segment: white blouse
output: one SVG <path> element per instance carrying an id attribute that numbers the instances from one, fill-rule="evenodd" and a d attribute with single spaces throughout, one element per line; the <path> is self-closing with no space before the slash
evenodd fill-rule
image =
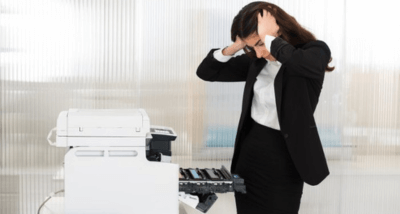
<path id="1" fill-rule="evenodd" d="M 265 59 L 268 61 L 259 74 L 256 79 L 257 79 L 254 85 L 254 94 L 252 102 L 251 111 L 251 116 L 257 123 L 277 130 L 281 130 L 279 124 L 276 104 L 275 100 L 274 81 L 277 74 L 282 64 L 278 61 L 272 61 Z M 226 56 L 222 54 L 222 48 L 214 52 L 214 58 L 221 62 L 227 62 L 233 56 Z M 265 44 L 268 51 L 270 51 L 270 48 L 272 41 L 275 37 L 267 35 L 265 39 Z"/>

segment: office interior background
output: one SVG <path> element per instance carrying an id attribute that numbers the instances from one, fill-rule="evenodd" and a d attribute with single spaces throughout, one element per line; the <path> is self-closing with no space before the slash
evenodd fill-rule
<path id="1" fill-rule="evenodd" d="M 242 0 L 0 0 L 0 76 L 1 80 L 0 185 L 0 214 L 33 214 L 50 193 L 63 189 L 63 159 L 67 149 L 49 146 L 46 139 L 50 130 L 54 127 L 59 113 L 71 108 L 102 109 L 144 108 L 149 115 L 151 124 L 173 127 L 179 137 L 172 144 L 172 162 L 184 167 L 230 167 L 234 139 L 239 117 L 244 83 L 211 83 L 200 80 L 195 74 L 198 65 L 212 48 L 222 48 L 231 44 L 230 29 L 233 18 L 241 8 L 252 1 Z M 325 41 L 331 49 L 335 70 L 325 75 L 324 85 L 315 114 L 318 129 L 331 173 L 319 186 L 305 185 L 299 214 L 400 214 L 400 102 L 399 31 L 396 1 L 322 0 L 275 0 L 270 2 L 279 6 L 298 20 L 301 25 L 313 32 L 317 39 Z M 218 194 L 219 198 L 208 214 L 235 213 L 234 194 Z M 63 213 L 63 194 L 58 194 L 42 209 L 41 213 Z M 184 207 L 187 213 L 199 213 L 189 207 Z"/>

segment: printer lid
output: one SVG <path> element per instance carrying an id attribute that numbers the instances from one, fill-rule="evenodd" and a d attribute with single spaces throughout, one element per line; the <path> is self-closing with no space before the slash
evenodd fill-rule
<path id="1" fill-rule="evenodd" d="M 146 135 L 150 130 L 150 124 L 149 117 L 143 109 L 71 109 L 68 111 L 61 112 L 58 118 L 57 125 L 57 136 L 74 137 L 146 137 Z"/>

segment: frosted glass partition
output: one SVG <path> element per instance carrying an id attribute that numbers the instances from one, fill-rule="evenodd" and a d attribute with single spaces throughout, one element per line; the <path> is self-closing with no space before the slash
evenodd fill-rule
<path id="1" fill-rule="evenodd" d="M 0 0 L 0 73 L 1 83 L 0 182 L 0 214 L 36 214 L 39 206 L 50 193 L 63 189 L 63 160 L 66 150 L 47 145 L 47 134 L 55 125 L 59 112 L 73 108 L 144 108 L 153 124 L 173 127 L 179 136 L 172 146 L 173 161 L 183 167 L 230 167 L 233 145 L 240 113 L 243 83 L 210 83 L 201 81 L 195 74 L 197 67 L 211 48 L 221 48 L 230 44 L 230 27 L 233 18 L 240 9 L 251 1 L 225 0 L 42 0 Z M 399 44 L 398 33 L 394 28 L 396 8 L 391 1 L 335 1 L 282 0 L 273 2 L 292 15 L 304 26 L 329 45 L 336 70 L 326 75 L 322 92 L 315 115 L 318 129 L 327 158 L 331 174 L 323 183 L 315 187 L 305 185 L 300 212 L 310 214 L 395 214 L 400 213 L 400 94 Z M 235 207 L 233 194 L 222 194 L 208 213 L 235 213 Z M 62 213 L 63 193 L 50 200 L 41 213 Z M 186 207 L 187 213 L 198 212 Z"/>

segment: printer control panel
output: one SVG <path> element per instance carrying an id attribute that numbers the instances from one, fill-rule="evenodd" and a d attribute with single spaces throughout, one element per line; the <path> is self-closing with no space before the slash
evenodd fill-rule
<path id="1" fill-rule="evenodd" d="M 172 154 L 171 149 L 171 141 L 174 141 L 177 137 L 176 133 L 175 132 L 172 128 L 168 127 L 158 126 L 150 126 L 150 132 L 152 139 L 151 139 L 146 147 L 146 154 L 148 161 L 170 162 Z"/>

